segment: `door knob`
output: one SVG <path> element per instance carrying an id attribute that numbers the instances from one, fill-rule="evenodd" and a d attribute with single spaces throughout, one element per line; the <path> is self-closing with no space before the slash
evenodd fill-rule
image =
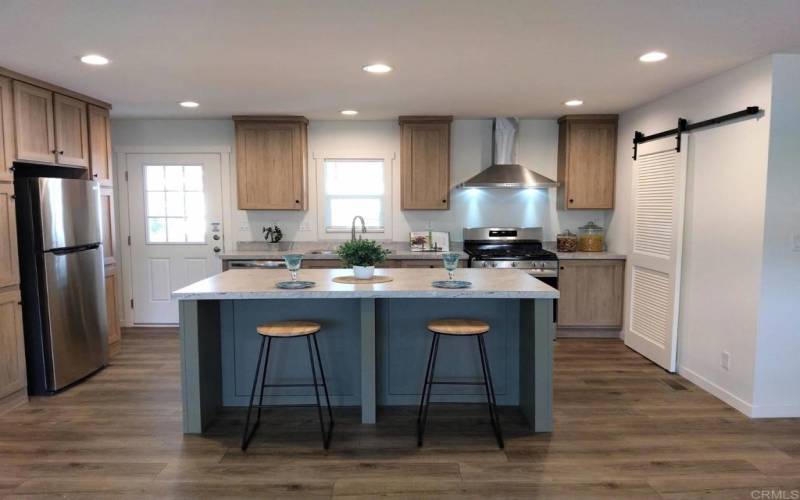
<path id="1" fill-rule="evenodd" d="M 215 246 L 213 249 L 214 252 L 217 253 L 221 251 L 220 247 Z"/>
<path id="2" fill-rule="evenodd" d="M 215 234 L 211 237 L 215 240 L 220 240 L 220 236 L 217 234 Z"/>

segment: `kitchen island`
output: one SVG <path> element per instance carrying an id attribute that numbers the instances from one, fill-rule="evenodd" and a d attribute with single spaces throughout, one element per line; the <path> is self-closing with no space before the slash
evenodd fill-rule
<path id="1" fill-rule="evenodd" d="M 274 285 L 289 278 L 286 270 L 240 269 L 223 272 L 172 293 L 180 302 L 180 326 L 184 433 L 203 433 L 222 406 L 246 406 L 257 361 L 260 338 L 254 329 L 261 323 L 300 319 L 322 323 L 318 338 L 333 405 L 361 407 L 362 423 L 376 423 L 376 406 L 418 405 L 431 337 L 425 325 L 431 319 L 454 317 L 482 319 L 491 325 L 486 342 L 499 405 L 519 406 L 534 432 L 549 432 L 552 427 L 553 302 L 559 292 L 522 271 L 509 269 L 458 269 L 455 278 L 473 282 L 469 289 L 441 289 L 431 286 L 432 281 L 448 277 L 444 269 L 380 269 L 376 274 L 390 276 L 393 281 L 377 284 L 342 284 L 331 281 L 335 276 L 352 275 L 352 269 L 302 269 L 299 279 L 317 282 L 315 287 L 302 290 L 280 290 Z M 479 380 L 480 363 L 475 343 L 456 338 L 443 338 L 436 373 L 437 378 L 458 381 Z M 267 377 L 275 383 L 306 383 L 310 377 L 305 342 L 280 341 L 276 346 Z M 276 388 L 264 401 L 271 404 L 307 404 L 314 397 L 308 388 Z M 482 387 L 449 386 L 447 395 L 441 395 L 435 400 L 457 402 L 485 402 Z"/>

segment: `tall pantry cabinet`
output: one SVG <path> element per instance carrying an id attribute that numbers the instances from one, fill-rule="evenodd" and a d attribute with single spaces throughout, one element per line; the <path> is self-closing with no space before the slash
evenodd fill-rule
<path id="1" fill-rule="evenodd" d="M 109 104 L 0 67 L 0 412 L 28 398 L 18 259 L 14 181 L 14 168 L 65 167 L 77 178 L 97 180 L 101 187 L 102 222 L 106 280 L 106 302 L 110 349 L 112 353 L 118 350 L 121 338 L 117 310 L 118 285 L 116 263 L 116 236 L 114 224 L 114 198 L 111 171 L 111 152 Z M 13 162 L 22 162 L 15 167 Z"/>

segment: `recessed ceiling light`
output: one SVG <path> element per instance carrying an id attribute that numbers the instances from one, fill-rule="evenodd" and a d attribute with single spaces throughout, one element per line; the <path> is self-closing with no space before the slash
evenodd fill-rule
<path id="1" fill-rule="evenodd" d="M 651 51 L 640 56 L 639 59 L 642 62 L 656 62 L 664 60 L 668 57 L 666 53 L 658 51 Z"/>
<path id="2" fill-rule="evenodd" d="M 197 108 L 200 104 L 194 101 L 184 101 L 179 103 L 181 107 L 188 108 Z"/>
<path id="3" fill-rule="evenodd" d="M 353 116 L 358 114 L 358 111 L 356 110 L 349 109 L 345 110 L 342 110 L 340 113 L 343 115 Z"/>
<path id="4" fill-rule="evenodd" d="M 109 63 L 109 59 L 103 56 L 96 54 L 89 54 L 81 57 L 80 61 L 86 64 L 93 65 L 105 65 Z"/>
<path id="5" fill-rule="evenodd" d="M 564 102 L 564 105 L 572 107 L 579 106 L 583 105 L 583 101 L 578 99 L 573 99 Z"/>
<path id="6" fill-rule="evenodd" d="M 372 64 L 368 65 L 362 67 L 363 70 L 370 73 L 386 73 L 391 72 L 393 68 L 386 64 L 381 63 Z"/>

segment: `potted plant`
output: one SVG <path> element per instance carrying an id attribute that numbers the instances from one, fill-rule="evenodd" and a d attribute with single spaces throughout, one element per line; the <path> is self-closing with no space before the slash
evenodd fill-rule
<path id="1" fill-rule="evenodd" d="M 384 261 L 389 251 L 373 240 L 365 240 L 356 240 L 343 243 L 337 250 L 338 256 L 347 267 L 352 267 L 354 271 L 354 275 L 356 279 L 371 279 L 374 275 L 375 265 Z"/>

